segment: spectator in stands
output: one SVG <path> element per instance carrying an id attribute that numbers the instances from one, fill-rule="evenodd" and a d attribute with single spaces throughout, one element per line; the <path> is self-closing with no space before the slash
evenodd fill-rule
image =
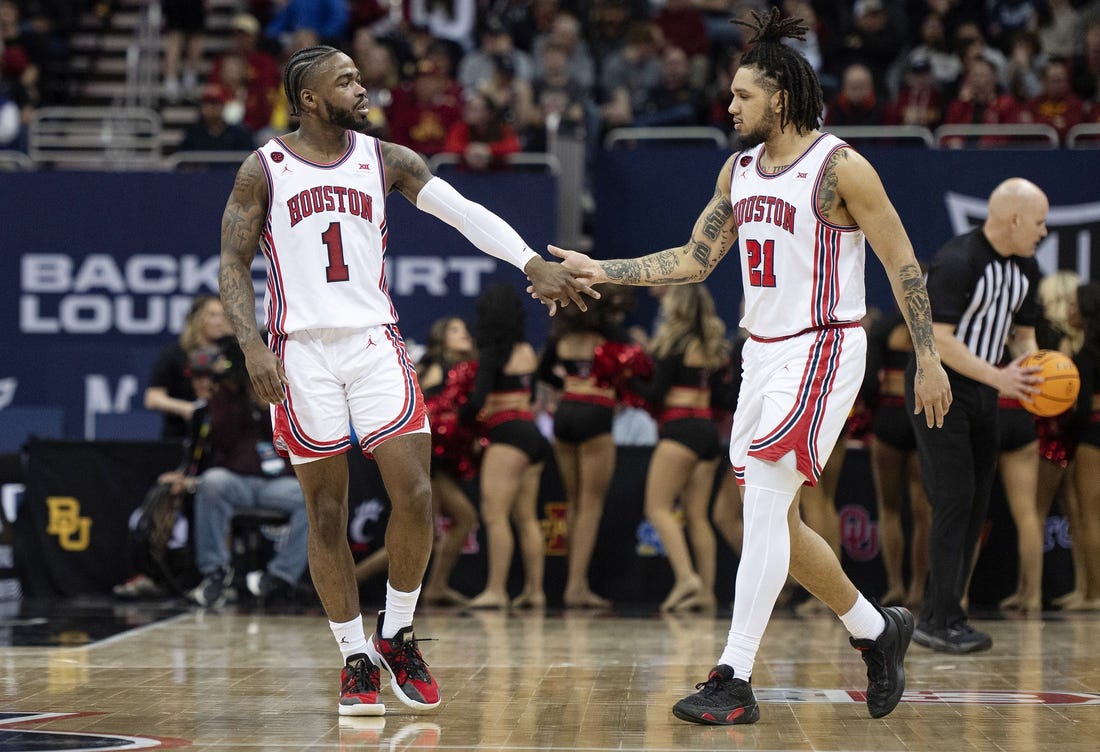
<path id="1" fill-rule="evenodd" d="M 1002 48 L 1011 47 L 1013 37 L 1019 32 L 1036 28 L 1039 17 L 1038 9 L 1039 5 L 1046 5 L 1047 0 L 1040 2 L 1036 0 L 985 0 L 986 9 L 987 27 L 991 43 Z"/>
<path id="2" fill-rule="evenodd" d="M 291 47 L 295 47 L 290 40 L 293 34 L 300 30 L 310 30 L 316 34 L 317 43 L 331 43 L 339 45 L 346 39 L 349 11 L 345 0 L 286 0 L 285 4 L 276 13 L 265 28 L 265 36 L 280 40 L 284 50 L 292 53 Z"/>
<path id="3" fill-rule="evenodd" d="M 367 98 L 370 108 L 368 114 L 369 125 L 365 132 L 369 135 L 389 139 L 389 127 L 387 111 L 393 100 L 393 92 L 400 84 L 396 59 L 391 47 L 377 41 L 369 28 L 360 26 L 353 34 L 352 49 L 352 56 L 362 77 L 361 83 L 367 91 Z"/>
<path id="4" fill-rule="evenodd" d="M 42 100 L 39 85 L 41 78 L 41 69 L 32 54 L 33 45 L 29 41 L 24 31 L 20 16 L 19 6 L 11 0 L 0 0 L 0 87 L 6 89 L 7 97 L 17 105 L 20 111 L 20 118 L 23 125 L 29 122 L 34 109 L 40 105 Z"/>
<path id="5" fill-rule="evenodd" d="M 217 84 L 208 84 L 203 90 L 200 101 L 197 122 L 188 127 L 179 146 L 180 152 L 217 151 L 238 151 L 247 152 L 255 148 L 254 137 L 246 128 L 238 123 L 228 123 L 225 115 L 226 107 L 233 102 L 232 94 Z"/>
<path id="6" fill-rule="evenodd" d="M 68 90 L 70 46 L 69 42 L 75 20 L 67 5 L 33 0 L 22 4 L 22 13 L 17 3 L 5 3 L 6 8 L 0 6 L 0 18 L 8 16 L 13 9 L 16 19 L 17 37 L 0 42 L 0 49 L 13 42 L 24 49 L 39 73 L 39 80 L 35 83 L 43 104 L 68 104 Z M 6 22 L 0 20 L 0 26 L 6 26 Z M 6 31 L 0 36 L 7 37 Z"/>
<path id="7" fill-rule="evenodd" d="M 1078 96 L 1090 103 L 1093 111 L 1094 119 L 1100 118 L 1100 17 L 1086 23 L 1084 33 L 1083 52 L 1072 61 L 1073 81 L 1073 87 Z"/>
<path id="8" fill-rule="evenodd" d="M 272 55 L 258 48 L 258 43 L 261 27 L 256 17 L 246 13 L 234 15 L 230 23 L 232 48 L 215 58 L 211 66 L 208 82 L 226 84 L 222 77 L 222 66 L 227 58 L 235 56 L 243 60 L 246 67 L 243 124 L 251 133 L 258 134 L 269 128 L 276 101 L 281 97 L 281 77 L 278 63 Z"/>
<path id="9" fill-rule="evenodd" d="M 509 29 L 517 48 L 532 54 L 533 63 L 536 57 L 535 40 L 539 37 L 548 33 L 561 9 L 560 0 L 496 0 L 492 0 L 490 15 L 500 18 Z"/>
<path id="10" fill-rule="evenodd" d="M 415 78 L 393 92 L 393 100 L 387 114 L 390 127 L 390 137 L 396 143 L 407 146 L 424 155 L 430 156 L 445 150 L 447 134 L 452 126 L 462 120 L 461 104 L 452 87 L 452 81 L 444 71 L 439 61 L 434 59 L 424 59 L 418 64 Z"/>
<path id="11" fill-rule="evenodd" d="M 1070 0 L 1048 0 L 1039 10 L 1039 25 L 1037 30 L 1041 43 L 1041 48 L 1048 57 L 1053 58 L 1070 59 L 1079 54 L 1082 48 L 1081 27 L 1081 18 L 1075 3 Z"/>
<path id="12" fill-rule="evenodd" d="M 820 77 L 824 73 L 826 78 L 822 85 L 826 90 L 835 89 L 835 79 L 824 70 L 823 36 L 826 32 L 825 25 L 819 17 L 812 4 L 809 0 L 783 0 L 783 11 L 788 17 L 801 18 L 807 27 L 804 39 L 787 39 L 783 43 L 795 49 L 806 58 L 809 64 Z"/>
<path id="13" fill-rule="evenodd" d="M 941 92 L 933 75 L 931 61 L 926 57 L 910 57 L 908 71 L 896 98 L 887 105 L 884 115 L 884 122 L 889 125 L 900 125 L 921 126 L 933 130 L 941 124 L 944 116 L 944 104 Z"/>
<path id="14" fill-rule="evenodd" d="M 1042 49 L 1037 35 L 1033 32 L 1021 31 L 1013 34 L 1010 50 L 1010 54 L 1006 70 L 1007 90 L 1020 102 L 1026 102 L 1039 95 L 1042 89 L 1041 77 L 1048 58 Z"/>
<path id="15" fill-rule="evenodd" d="M 182 96 L 193 97 L 199 92 L 199 75 L 202 62 L 206 30 L 206 5 L 204 0 L 164 0 L 162 4 L 164 37 L 163 74 L 164 96 L 170 101 L 177 101 Z"/>
<path id="16" fill-rule="evenodd" d="M 512 75 L 521 80 L 530 82 L 534 75 L 534 61 L 529 54 L 515 47 L 511 31 L 502 20 L 493 15 L 486 19 L 481 34 L 481 47 L 464 55 L 458 66 L 457 81 L 467 90 L 479 89 L 492 82 L 501 66 L 499 62 L 506 59 L 511 66 Z"/>
<path id="17" fill-rule="evenodd" d="M 689 58 L 679 47 L 667 46 L 661 54 L 661 76 L 659 84 L 648 91 L 641 109 L 634 113 L 634 125 L 639 127 L 684 126 L 696 126 L 702 124 L 707 107 L 707 101 L 703 91 L 692 84 Z"/>
<path id="18" fill-rule="evenodd" d="M 194 300 L 188 312 L 179 338 L 160 352 L 154 364 L 149 383 L 144 395 L 144 408 L 163 413 L 162 439 L 182 439 L 188 434 L 188 426 L 196 407 L 196 394 L 188 372 L 189 357 L 200 348 L 213 348 L 217 340 L 225 336 L 229 331 L 221 302 L 215 295 L 198 295 Z"/>
<path id="19" fill-rule="evenodd" d="M 950 102 L 944 124 L 985 125 L 1009 124 L 1018 122 L 1019 104 L 1008 94 L 1001 91 L 998 83 L 994 64 L 982 56 L 971 60 L 957 98 Z M 1005 143 L 1007 138 L 987 135 L 979 137 L 955 137 L 945 140 L 944 144 L 950 148 L 961 148 L 965 145 L 991 146 Z"/>
<path id="20" fill-rule="evenodd" d="M 853 63 L 845 68 L 842 75 L 842 86 L 838 94 L 827 104 L 824 121 L 825 126 L 853 126 L 882 125 L 884 121 L 884 109 L 876 94 L 873 75 L 867 67 L 859 63 Z"/>
<path id="21" fill-rule="evenodd" d="M 536 37 L 533 43 L 533 53 L 536 65 L 536 77 L 543 73 L 541 66 L 543 48 L 548 44 L 554 44 L 562 48 L 566 53 L 570 75 L 590 93 L 593 89 L 596 79 L 595 65 L 587 45 L 582 37 L 582 29 L 580 23 L 575 16 L 563 12 L 556 15 L 548 31 Z"/>
<path id="22" fill-rule="evenodd" d="M 8 96 L 5 85 L 0 82 L 0 150 L 26 151 L 26 136 L 22 121 L 22 115 L 19 105 Z"/>
<path id="23" fill-rule="evenodd" d="M 660 54 L 662 43 L 659 28 L 651 22 L 638 22 L 630 26 L 625 43 L 622 49 L 609 54 L 604 60 L 600 76 L 600 108 L 604 126 L 608 128 L 633 125 L 634 113 L 644 109 L 650 91 L 660 86 L 662 73 Z"/>
<path id="24" fill-rule="evenodd" d="M 964 79 L 969 70 L 969 63 L 975 59 L 983 59 L 992 64 L 997 83 L 1002 86 L 1006 86 L 1008 82 L 1008 61 L 1004 53 L 995 47 L 989 45 L 982 31 L 982 27 L 977 21 L 967 20 L 958 24 L 955 30 L 954 47 L 961 61 Z M 960 80 L 960 87 L 964 84 Z"/>
<path id="25" fill-rule="evenodd" d="M 1029 102 L 1021 112 L 1020 121 L 1051 125 L 1057 132 L 1060 143 L 1065 146 L 1067 132 L 1074 126 L 1086 121 L 1086 109 L 1083 101 L 1071 90 L 1069 70 L 1065 62 L 1058 60 L 1047 62 L 1043 70 L 1041 93 Z"/>
<path id="26" fill-rule="evenodd" d="M 874 73 L 876 93 L 885 97 L 888 90 L 885 79 L 886 73 L 903 45 L 903 38 L 897 27 L 897 23 L 881 0 L 855 0 L 851 24 L 843 31 L 837 53 L 836 64 L 843 70 L 853 63 L 861 63 Z"/>
<path id="27" fill-rule="evenodd" d="M 450 54 L 455 65 L 462 56 L 474 48 L 477 16 L 477 0 L 409 0 L 407 6 L 410 20 L 412 24 L 426 28 L 435 39 L 444 41 L 451 49 Z"/>
<path id="28" fill-rule="evenodd" d="M 548 148 L 547 129 L 551 127 L 566 133 L 585 133 L 588 138 L 596 139 L 595 133 L 589 133 L 585 125 L 587 113 L 595 111 L 595 106 L 591 101 L 585 88 L 570 74 L 568 51 L 558 44 L 547 44 L 541 49 L 540 73 L 532 84 L 531 106 L 521 112 L 522 135 L 526 151 L 543 152 Z"/>
<path id="29" fill-rule="evenodd" d="M 632 25 L 648 18 L 645 16 L 632 14 L 628 0 L 593 0 L 587 18 L 583 20 L 583 32 L 588 42 L 588 46 L 598 71 L 602 71 L 609 57 L 622 51 L 628 41 L 628 34 Z"/>
<path id="30" fill-rule="evenodd" d="M 530 82 L 516 75 L 511 56 L 500 56 L 493 61 L 495 67 L 493 75 L 479 86 L 477 91 L 485 95 L 499 113 L 503 121 L 518 131 L 520 128 L 521 114 L 530 108 L 532 99 Z"/>
<path id="31" fill-rule="evenodd" d="M 690 79 L 694 87 L 702 88 L 709 79 L 709 66 L 711 46 L 705 17 L 694 0 L 667 0 L 664 5 L 654 16 L 654 21 L 660 29 L 667 44 L 679 48 L 688 58 Z"/>
<path id="32" fill-rule="evenodd" d="M 915 48 L 911 50 L 908 57 L 910 69 L 915 65 L 917 60 L 927 61 L 933 79 L 937 88 L 943 93 L 954 95 L 963 69 L 961 57 L 949 47 L 942 16 L 931 11 L 920 21 L 919 42 Z"/>
<path id="33" fill-rule="evenodd" d="M 192 478 L 194 497 L 194 541 L 197 566 L 203 576 L 202 582 L 187 594 L 190 600 L 203 607 L 219 607 L 226 602 L 235 577 L 228 542 L 234 513 L 252 509 L 270 510 L 288 515 L 286 538 L 278 543 L 265 569 L 246 573 L 245 584 L 250 594 L 265 603 L 292 594 L 307 565 L 308 518 L 303 492 L 289 463 L 277 454 L 272 444 L 272 430 L 267 406 L 255 397 L 245 365 L 245 356 L 232 335 L 219 340 L 221 362 L 214 370 L 217 382 L 208 403 L 191 418 L 205 426 L 198 434 L 205 443 L 205 467 L 197 479 Z"/>
<path id="34" fill-rule="evenodd" d="M 520 152 L 520 140 L 514 128 L 505 122 L 500 112 L 486 94 L 475 91 L 465 92 L 462 119 L 451 126 L 447 133 L 444 152 L 460 155 L 463 167 L 475 171 L 485 171 L 506 165 L 508 155 Z"/>

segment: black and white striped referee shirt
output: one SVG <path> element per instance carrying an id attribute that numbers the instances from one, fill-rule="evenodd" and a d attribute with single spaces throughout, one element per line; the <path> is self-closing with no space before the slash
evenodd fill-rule
<path id="1" fill-rule="evenodd" d="M 1033 257 L 1003 256 L 994 251 L 980 227 L 950 240 L 937 252 L 929 268 L 927 287 L 934 322 L 954 324 L 956 338 L 963 342 L 972 353 L 993 365 L 1001 363 L 1006 340 L 1013 326 L 1035 326 L 1039 316 L 1037 294 L 1040 273 L 1037 261 Z"/>

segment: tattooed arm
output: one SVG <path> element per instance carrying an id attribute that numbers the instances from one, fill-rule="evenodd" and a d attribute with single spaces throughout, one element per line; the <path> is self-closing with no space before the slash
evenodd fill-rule
<path id="1" fill-rule="evenodd" d="M 381 142 L 389 190 L 397 190 L 418 208 L 449 224 L 463 234 L 477 248 L 488 254 L 511 264 L 526 274 L 539 298 L 547 303 L 553 316 L 559 304 L 565 306 L 574 301 L 582 310 L 586 309 L 581 291 L 597 299 L 600 295 L 558 264 L 550 264 L 535 253 L 509 224 L 483 206 L 467 199 L 445 181 L 432 175 L 421 157 L 407 147 Z"/>
<path id="2" fill-rule="evenodd" d="M 551 253 L 563 259 L 562 266 L 574 272 L 590 284 L 607 282 L 639 286 L 649 286 L 698 282 L 706 279 L 733 244 L 737 237 L 730 196 L 731 171 L 733 162 L 740 155 L 736 152 L 725 164 L 719 174 L 713 195 L 696 222 L 688 242 L 681 246 L 660 251 L 636 258 L 595 261 L 583 254 L 550 246 Z"/>
<path id="3" fill-rule="evenodd" d="M 859 226 L 886 270 L 897 303 L 908 325 L 917 361 L 915 381 L 916 413 L 924 412 L 927 425 L 941 427 L 952 399 L 949 381 L 941 364 L 935 337 L 929 300 L 923 277 L 904 227 L 876 172 L 866 159 L 850 149 L 839 149 L 826 167 L 819 196 L 819 212 L 839 224 L 855 224 Z"/>
<path id="4" fill-rule="evenodd" d="M 255 309 L 255 295 L 250 268 L 257 251 L 262 228 L 266 218 L 268 204 L 267 183 L 256 154 L 251 154 L 240 167 L 222 217 L 219 279 L 220 295 L 226 316 L 246 358 L 246 366 L 256 395 L 265 402 L 278 403 L 284 399 L 286 378 L 280 361 L 265 345 L 257 325 Z"/>

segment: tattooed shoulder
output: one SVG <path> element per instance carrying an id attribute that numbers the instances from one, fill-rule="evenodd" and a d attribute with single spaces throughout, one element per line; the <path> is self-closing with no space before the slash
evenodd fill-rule
<path id="1" fill-rule="evenodd" d="M 838 170 L 839 166 L 850 158 L 850 150 L 846 148 L 840 148 L 833 153 L 824 168 L 822 177 L 817 197 L 817 208 L 819 213 L 827 219 L 834 220 L 842 202 L 839 196 L 838 186 L 839 182 Z"/>
<path id="2" fill-rule="evenodd" d="M 409 148 L 383 141 L 379 141 L 381 148 L 388 183 L 390 188 L 412 182 L 422 184 L 431 179 L 432 175 L 423 159 L 415 152 Z"/>

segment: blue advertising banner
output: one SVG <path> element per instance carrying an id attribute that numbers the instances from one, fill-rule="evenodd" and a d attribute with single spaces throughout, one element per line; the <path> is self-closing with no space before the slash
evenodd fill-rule
<path id="1" fill-rule="evenodd" d="M 129 438 L 138 438 L 160 422 L 141 408 L 149 373 L 158 351 L 177 337 L 193 295 L 216 294 L 221 215 L 233 181 L 232 170 L 197 174 L 73 173 L 10 173 L 0 176 L 3 220 L 0 224 L 0 389 L 0 451 L 16 451 L 30 432 L 50 438 L 121 438 L 103 435 L 107 425 Z M 399 325 L 408 340 L 422 341 L 432 321 L 443 315 L 472 315 L 474 300 L 487 285 L 504 281 L 523 289 L 527 282 L 519 271 L 475 249 L 460 233 L 416 209 L 399 195 L 387 201 L 389 236 L 387 271 L 390 293 L 400 317 Z M 496 174 L 487 177 L 455 173 L 447 177 L 465 195 L 488 206 L 511 223 L 534 248 L 542 250 L 553 240 L 556 223 L 556 181 L 543 174 Z M 548 323 L 544 307 L 529 300 L 528 332 L 536 343 L 545 340 Z M 254 271 L 260 316 L 266 275 L 259 256 Z M 145 417 L 139 424 L 106 420 L 112 415 Z"/>

